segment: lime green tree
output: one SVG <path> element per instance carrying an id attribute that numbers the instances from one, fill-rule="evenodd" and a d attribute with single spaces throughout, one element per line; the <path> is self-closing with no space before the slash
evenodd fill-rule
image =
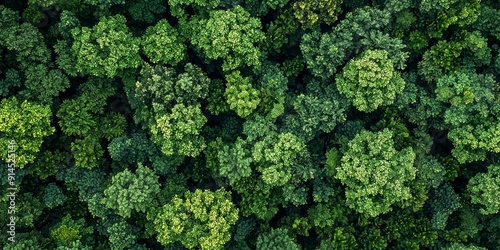
<path id="1" fill-rule="evenodd" d="M 62 218 L 62 220 L 51 228 L 50 234 L 50 238 L 54 240 L 58 246 L 68 246 L 73 243 L 78 242 L 85 236 L 93 233 L 93 228 L 86 226 L 85 219 L 81 218 L 77 220 L 74 220 L 71 215 L 67 215 Z"/>
<path id="2" fill-rule="evenodd" d="M 79 73 L 90 75 L 113 77 L 119 74 L 120 70 L 131 68 L 136 68 L 140 65 L 142 61 L 139 55 L 140 39 L 133 36 L 126 24 L 125 16 L 118 15 L 107 17 L 102 17 L 97 25 L 91 28 L 86 27 L 76 28 L 71 31 L 74 41 L 71 47 L 71 52 L 75 55 L 77 60 L 75 66 Z"/>
<path id="3" fill-rule="evenodd" d="M 210 12 L 210 19 L 204 19 L 194 18 L 185 26 L 189 26 L 190 42 L 208 58 L 213 60 L 220 59 L 225 60 L 222 66 L 224 71 L 228 71 L 233 70 L 244 65 L 251 66 L 256 66 L 260 65 L 261 52 L 257 45 L 261 43 L 265 38 L 264 34 L 261 30 L 262 26 L 259 19 L 250 16 L 248 12 L 239 5 L 229 10 L 214 10 Z"/>
<path id="4" fill-rule="evenodd" d="M 192 249 L 196 248 L 203 249 L 223 249 L 224 244 L 230 240 L 229 228 L 235 224 L 238 218 L 238 210 L 231 201 L 230 192 L 220 189 L 214 192 L 207 190 L 203 191 L 198 189 L 193 192 L 185 192 L 183 198 L 180 198 L 176 195 L 169 203 L 165 205 L 156 216 L 149 217 L 154 223 L 155 229 L 158 233 L 157 238 L 161 244 L 166 245 L 175 242 L 179 242 L 187 248 Z"/>
<path id="5" fill-rule="evenodd" d="M 487 173 L 479 173 L 470 179 L 468 184 L 467 189 L 471 196 L 472 203 L 480 205 L 480 212 L 487 215 L 490 214 L 497 214 L 500 210 L 500 202 L 498 198 L 500 194 L 500 166 L 494 165 L 489 165 Z"/>
<path id="6" fill-rule="evenodd" d="M 500 132 L 499 111 L 496 107 L 500 104 L 498 100 L 498 94 L 493 91 L 496 83 L 492 75 L 477 74 L 469 71 L 461 71 L 440 77 L 437 82 L 437 87 L 435 90 L 437 100 L 443 103 L 448 107 L 444 114 L 444 121 L 449 130 L 448 137 L 453 143 L 452 155 L 461 163 L 472 162 L 486 159 L 487 153 L 500 153 Z"/>
<path id="7" fill-rule="evenodd" d="M 199 155 L 206 146 L 204 138 L 200 134 L 202 128 L 207 121 L 207 119 L 203 114 L 199 105 L 187 106 L 183 104 L 176 104 L 172 109 L 171 113 L 162 115 L 158 115 L 155 119 L 155 123 L 150 127 L 152 136 L 151 140 L 160 147 L 162 152 L 167 155 L 172 155 L 174 154 L 194 157 Z"/>
<path id="8" fill-rule="evenodd" d="M 226 76 L 227 86 L 224 95 L 231 110 L 235 111 L 239 116 L 244 118 L 252 113 L 254 109 L 256 109 L 261 100 L 259 97 L 260 92 L 252 87 L 249 77 L 242 77 L 239 71 L 235 71 L 230 74 Z"/>
<path id="9" fill-rule="evenodd" d="M 0 147 L 2 160 L 6 161 L 9 159 L 8 154 L 10 148 L 15 150 L 16 157 L 15 162 L 16 167 L 23 168 L 28 164 L 34 162 L 36 153 L 40 151 L 44 138 L 55 132 L 55 128 L 51 127 L 51 119 L 52 115 L 49 106 L 33 103 L 26 101 L 21 102 L 15 97 L 11 97 L 2 100 L 0 104 Z M 9 145 L 15 145 L 13 148 Z"/>
<path id="10" fill-rule="evenodd" d="M 141 47 L 147 57 L 154 63 L 162 63 L 175 66 L 179 62 L 184 59 L 187 48 L 185 44 L 183 44 L 183 40 L 176 28 L 172 27 L 165 19 L 161 19 L 155 26 L 151 26 L 146 29 L 146 34 L 142 38 Z"/>
<path id="11" fill-rule="evenodd" d="M 411 194 L 409 184 L 416 177 L 416 169 L 413 165 L 415 154 L 410 146 L 398 152 L 394 147 L 393 132 L 387 129 L 375 133 L 364 130 L 353 138 L 348 144 L 349 148 L 342 157 L 340 166 L 336 168 L 335 178 L 339 179 L 346 188 L 345 192 L 347 205 L 358 212 L 374 217 L 388 212 L 392 210 L 392 206 L 404 206 L 404 202 L 412 198 Z"/>

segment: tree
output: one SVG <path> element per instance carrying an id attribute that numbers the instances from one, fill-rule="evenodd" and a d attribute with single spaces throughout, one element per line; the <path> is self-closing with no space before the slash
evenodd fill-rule
<path id="1" fill-rule="evenodd" d="M 169 112 L 175 104 L 198 105 L 200 100 L 207 96 L 208 89 L 210 85 L 210 80 L 200 68 L 193 64 L 187 63 L 184 67 L 184 72 L 177 74 L 177 71 L 172 68 L 157 65 L 153 66 L 146 64 L 141 70 L 138 80 L 134 86 L 130 86 L 129 93 L 129 101 L 133 109 L 135 109 L 134 116 L 136 123 L 142 122 L 145 126 L 152 120 L 155 115 L 162 115 Z"/>
<path id="2" fill-rule="evenodd" d="M 155 196 L 160 190 L 160 186 L 158 183 L 158 176 L 149 168 L 144 166 L 140 163 L 139 163 L 134 175 L 127 169 L 113 176 L 111 185 L 104 190 L 105 199 L 104 197 L 103 203 L 109 208 L 116 210 L 118 214 L 124 218 L 130 218 L 132 211 L 143 212 L 147 210 Z"/>
<path id="3" fill-rule="evenodd" d="M 81 23 L 79 19 L 77 18 L 75 13 L 67 10 L 63 10 L 62 12 L 61 10 L 60 20 L 58 24 L 56 25 L 58 31 L 62 37 L 66 40 L 67 39 L 72 39 L 71 30 L 78 27 L 81 27 Z"/>
<path id="4" fill-rule="evenodd" d="M 417 168 L 417 179 L 425 183 L 427 188 L 437 188 L 443 182 L 446 172 L 444 167 L 437 158 L 429 155 L 425 156 L 427 157 L 421 158 L 417 157 L 415 164 Z"/>
<path id="5" fill-rule="evenodd" d="M 24 85 L 26 89 L 19 92 L 20 96 L 26 99 L 36 101 L 42 103 L 46 103 L 50 104 L 53 100 L 53 98 L 58 96 L 62 92 L 69 87 L 70 84 L 68 78 L 60 70 L 56 69 L 50 69 L 42 64 L 37 64 L 39 65 L 28 66 L 24 73 L 26 79 Z"/>
<path id="6" fill-rule="evenodd" d="M 231 226 L 235 224 L 238 218 L 238 210 L 231 201 L 230 192 L 220 189 L 214 192 L 207 190 L 203 191 L 198 189 L 195 192 L 184 192 L 184 198 L 180 198 L 176 195 L 169 203 L 164 206 L 155 218 L 149 218 L 154 221 L 155 229 L 158 234 L 157 238 L 160 243 L 164 245 L 178 241 L 180 241 L 186 248 L 191 249 L 198 247 L 201 249 L 223 249 L 224 243 L 228 242 L 230 238 L 229 230 Z"/>
<path id="7" fill-rule="evenodd" d="M 301 248 L 296 242 L 294 238 L 289 235 L 289 231 L 286 229 L 279 228 L 277 229 L 273 229 L 268 233 L 261 234 L 257 239 L 256 248 L 258 250 L 262 250 L 266 249 L 273 250 L 283 250 L 287 249 L 296 250 L 300 250 Z"/>
<path id="8" fill-rule="evenodd" d="M 337 74 L 336 81 L 337 87 L 340 93 L 345 94 L 352 102 L 357 109 L 364 112 L 371 112 L 377 109 L 378 107 L 392 104 L 397 94 L 403 91 L 405 84 L 399 73 L 394 70 L 393 63 L 388 57 L 388 52 L 384 50 L 367 50 L 361 54 L 358 58 L 353 59 L 347 63 L 341 74 Z"/>
<path id="9" fill-rule="evenodd" d="M 448 219 L 450 215 L 461 207 L 460 196 L 454 192 L 452 186 L 448 183 L 441 185 L 438 189 L 434 189 L 430 197 L 430 201 L 429 202 L 432 214 L 432 218 L 431 222 L 434 229 L 443 230 L 445 229 Z"/>
<path id="10" fill-rule="evenodd" d="M 94 231 L 92 227 L 86 227 L 85 220 L 84 218 L 78 219 L 79 220 L 74 220 L 71 215 L 65 215 L 61 221 L 52 227 L 50 233 L 50 237 L 55 241 L 58 246 L 67 246 L 70 244 L 81 240 L 83 236 L 90 234 Z"/>
<path id="11" fill-rule="evenodd" d="M 15 214 L 15 218 L 16 228 L 23 228 L 27 231 L 34 231 L 36 223 L 40 220 L 40 216 L 42 216 L 44 208 L 43 204 L 40 200 L 41 197 L 35 195 L 31 192 L 25 192 L 23 193 L 17 193 L 15 199 L 15 207 L 16 205 Z M 13 214 L 7 214 L 8 207 L 5 205 L 5 218 L 9 217 Z M 7 197 L 8 192 L 4 195 Z M 7 198 L 5 203 L 7 206 Z M 10 200 L 10 196 L 8 199 Z M 17 234 L 16 237 L 17 240 Z"/>
<path id="12" fill-rule="evenodd" d="M 258 108 L 259 112 L 265 115 L 270 119 L 275 119 L 284 113 L 285 96 L 288 88 L 287 84 L 288 80 L 285 76 L 283 72 L 277 64 L 264 64 L 262 68 L 253 72 L 258 75 L 257 82 L 259 83 L 260 99 L 261 99 L 260 104 Z"/>
<path id="13" fill-rule="evenodd" d="M 395 104 L 401 112 L 403 116 L 408 122 L 419 126 L 423 128 L 429 127 L 442 130 L 446 128 L 442 122 L 442 117 L 446 107 L 439 102 L 436 98 L 433 90 L 423 86 L 427 84 L 417 77 L 416 72 L 411 72 L 403 75 L 406 83 L 405 88 L 401 94 L 397 95 L 394 105 Z"/>
<path id="14" fill-rule="evenodd" d="M 285 48 L 298 44 L 301 38 L 297 35 L 297 31 L 300 25 L 298 21 L 293 14 L 293 8 L 286 8 L 281 12 L 275 20 L 268 24 L 268 29 L 266 33 L 266 40 L 265 38 L 266 47 L 274 49 L 276 52 L 280 52 L 284 49 L 281 47 L 285 46 Z"/>
<path id="15" fill-rule="evenodd" d="M 44 41 L 44 38 L 42 34 L 36 27 L 29 23 L 17 24 L 20 19 L 18 13 L 2 5 L 0 8 L 0 12 L 2 13 L 0 21 L 0 28 L 3 30 L 0 33 L 0 46 L 4 47 L 9 51 L 13 51 L 15 54 L 13 60 L 17 61 L 21 69 L 25 69 L 29 66 L 35 64 L 47 64 L 50 60 L 50 51 Z"/>
<path id="16" fill-rule="evenodd" d="M 69 160 L 71 158 L 69 152 L 62 152 L 58 150 L 53 151 L 45 150 L 37 155 L 36 160 L 29 169 L 31 173 L 43 180 L 47 179 L 50 176 L 54 176 L 61 169 L 63 169 L 68 166 Z"/>
<path id="17" fill-rule="evenodd" d="M 129 165 L 135 162 L 139 162 L 144 163 L 148 158 L 148 153 L 153 152 L 155 147 L 151 141 L 147 139 L 146 135 L 142 133 L 135 133 L 131 135 L 125 135 L 118 137 L 114 138 L 108 145 L 107 149 L 111 157 L 114 162 L 118 162 Z"/>
<path id="18" fill-rule="evenodd" d="M 57 206 L 63 205 L 66 202 L 67 198 L 61 190 L 54 182 L 48 184 L 45 188 L 43 199 L 43 202 L 45 206 L 51 209 Z"/>
<path id="19" fill-rule="evenodd" d="M 415 154 L 410 146 L 400 151 L 394 149 L 393 133 L 388 128 L 381 131 L 373 133 L 365 130 L 358 134 L 348 143 L 349 148 L 341 158 L 341 164 L 336 170 L 335 178 L 339 179 L 346 188 L 345 192 L 347 205 L 358 212 L 373 217 L 386 213 L 392 210 L 392 205 L 397 205 L 402 206 L 403 202 L 411 198 L 409 183 L 415 179 L 416 171 L 413 162 L 415 158 Z"/>
<path id="20" fill-rule="evenodd" d="M 97 76 L 106 76 L 111 78 L 119 74 L 121 70 L 129 68 L 136 68 L 140 65 L 142 61 L 139 54 L 140 39 L 133 37 L 127 26 L 125 17 L 120 15 L 106 17 L 102 17 L 98 24 L 91 28 L 86 27 L 76 28 L 71 31 L 74 41 L 71 47 L 71 52 L 75 55 L 77 60 L 75 66 L 79 73 Z"/>
<path id="21" fill-rule="evenodd" d="M 71 143 L 71 151 L 74 157 L 76 166 L 83 167 L 88 169 L 92 169 L 98 167 L 102 163 L 104 152 L 96 136 L 89 136 L 82 139 L 77 139 Z"/>
<path id="22" fill-rule="evenodd" d="M 165 12 L 166 8 L 162 0 L 156 0 L 152 1 L 140 0 L 142 1 L 137 1 L 131 4 L 128 10 L 132 18 L 132 19 L 148 23 L 152 23 L 161 13 Z"/>
<path id="23" fill-rule="evenodd" d="M 272 10 L 279 10 L 287 7 L 287 5 L 290 0 L 264 0 L 260 1 L 256 0 L 247 0 L 243 1 L 239 0 L 235 1 L 236 0 L 221 0 L 220 7 L 230 8 L 234 8 L 236 6 L 240 5 L 246 10 L 253 16 L 260 17 L 267 15 Z"/>
<path id="24" fill-rule="evenodd" d="M 101 9 L 109 8 L 110 6 L 114 5 L 125 4 L 125 0 L 84 0 L 84 2 L 88 4 L 97 6 Z"/>
<path id="25" fill-rule="evenodd" d="M 151 26 L 147 28 L 146 33 L 142 38 L 141 47 L 147 57 L 154 63 L 159 63 L 159 62 L 174 66 L 185 58 L 187 49 L 177 29 L 171 26 L 165 19 L 161 19 L 155 26 Z"/>
<path id="26" fill-rule="evenodd" d="M 7 161 L 8 159 L 10 145 L 14 145 L 15 153 L 15 164 L 16 168 L 23 168 L 28 164 L 34 162 L 36 153 L 40 151 L 44 138 L 55 132 L 55 130 L 51 125 L 51 112 L 49 106 L 33 103 L 26 101 L 21 102 L 15 97 L 11 97 L 2 100 L 0 104 L 0 142 L 1 156 L 2 160 Z M 14 140 L 14 144 L 10 143 Z"/>
<path id="27" fill-rule="evenodd" d="M 210 19 L 204 19 L 195 18 L 185 25 L 189 27 L 190 40 L 193 45 L 199 50 L 209 59 L 225 59 L 222 66 L 224 71 L 228 71 L 233 70 L 244 65 L 251 66 L 259 66 L 260 62 L 261 52 L 255 44 L 260 44 L 264 39 L 264 34 L 261 30 L 261 24 L 259 19 L 249 16 L 251 15 L 240 6 L 237 6 L 229 10 L 216 10 L 210 11 Z"/>
<path id="28" fill-rule="evenodd" d="M 74 166 L 73 167 L 61 170 L 56 174 L 56 179 L 60 181 L 64 181 L 66 189 L 70 192 L 74 192 L 77 191 L 78 199 L 83 202 L 87 202 L 89 210 L 93 216 L 105 214 L 107 208 L 100 204 L 92 203 L 102 196 L 106 185 L 108 174 L 101 169 L 94 169 L 90 170 Z"/>
<path id="29" fill-rule="evenodd" d="M 480 0 L 467 0 L 465 1 L 451 0 L 445 1 L 425 1 L 420 3 L 418 7 L 422 16 L 427 29 L 428 35 L 432 38 L 441 38 L 443 31 L 452 25 L 457 25 L 461 27 L 474 23 L 479 16 Z M 432 20 L 432 22 L 428 21 Z"/>
<path id="30" fill-rule="evenodd" d="M 452 155 L 461 163 L 472 162 L 480 160 L 484 160 L 488 152 L 496 153 L 500 152 L 500 125 L 498 118 L 498 111 L 495 107 L 499 105 L 496 93 L 492 91 L 495 81 L 491 75 L 476 74 L 468 71 L 462 71 L 443 76 L 438 79 L 437 86 L 435 90 L 437 100 L 446 104 L 448 107 L 444 115 L 444 121 L 449 129 L 448 137 L 453 143 Z"/>
<path id="31" fill-rule="evenodd" d="M 341 199 L 335 199 L 335 204 L 329 203 L 317 203 L 313 206 L 308 209 L 308 218 L 311 222 L 314 227 L 316 232 L 323 237 L 334 236 L 334 232 L 339 230 L 342 231 L 342 226 L 346 226 L 348 223 L 348 210 Z M 334 230 L 335 227 L 338 230 Z"/>
<path id="32" fill-rule="evenodd" d="M 9 250 L 34 250 L 42 248 L 42 239 L 43 237 L 40 232 L 32 232 L 34 231 L 27 233 L 20 233 L 16 234 L 15 242 L 11 242 L 4 245 L 4 249 Z"/>
<path id="33" fill-rule="evenodd" d="M 488 46 L 487 40 L 477 32 L 471 32 L 461 31 L 455 33 L 455 34 L 450 41 L 441 40 L 424 53 L 421 60 L 418 64 L 419 73 L 426 81 L 435 81 L 443 75 L 469 68 L 472 69 L 485 65 L 489 65 L 491 60 L 491 52 Z"/>
<path id="34" fill-rule="evenodd" d="M 109 141 L 116 137 L 121 136 L 124 132 L 127 126 L 127 122 L 124 116 L 121 114 L 113 112 L 109 112 L 111 113 L 108 113 L 100 119 L 99 124 L 100 129 L 99 133 L 100 137 L 104 137 L 105 138 Z"/>
<path id="35" fill-rule="evenodd" d="M 235 226 L 234 235 L 233 233 L 232 241 L 229 242 L 229 249 L 251 249 L 246 241 L 246 239 L 250 238 L 252 236 L 252 232 L 255 230 L 256 224 L 256 220 L 252 218 L 246 219 L 242 219 L 240 218 L 237 222 Z"/>
<path id="36" fill-rule="evenodd" d="M 5 97 L 6 97 L 13 94 L 11 93 L 17 88 L 21 86 L 21 76 L 19 71 L 10 68 L 5 71 L 5 79 L 0 80 L 0 96 Z"/>
<path id="37" fill-rule="evenodd" d="M 302 54 L 312 75 L 323 79 L 327 79 L 338 72 L 340 66 L 360 53 L 367 50 L 385 50 L 388 54 L 388 58 L 393 64 L 395 69 L 402 69 L 406 67 L 405 63 L 409 53 L 403 51 L 405 46 L 401 40 L 393 38 L 381 30 L 390 23 L 390 13 L 374 8 L 365 7 L 359 8 L 352 12 L 347 13 L 345 18 L 329 32 L 323 34 L 318 31 L 313 31 L 302 36 L 300 47 Z"/>
<path id="38" fill-rule="evenodd" d="M 300 165 L 302 159 L 307 159 L 309 153 L 305 149 L 305 144 L 303 140 L 290 133 L 281 133 L 273 137 L 268 136 L 254 145 L 252 152 L 253 159 L 257 164 L 257 170 L 261 173 L 261 177 L 265 183 L 271 186 L 282 186 L 289 182 L 299 182 L 300 180 L 312 178 L 313 172 L 311 169 L 305 176 L 295 175 L 300 171 L 296 171 L 297 165 Z M 297 179 L 292 177 L 299 177 Z"/>
<path id="39" fill-rule="evenodd" d="M 89 109 L 90 109 L 89 105 L 79 99 L 74 99 L 70 100 L 65 100 L 60 106 L 57 116 L 59 119 L 59 124 L 63 132 L 68 135 L 76 135 L 81 136 L 88 135 L 90 131 L 96 128 L 98 124 L 97 117 L 93 116 Z"/>
<path id="40" fill-rule="evenodd" d="M 176 17 L 180 19 L 184 19 L 188 17 L 191 13 L 188 11 L 189 9 L 194 10 L 195 13 L 199 13 L 206 14 L 206 12 L 216 8 L 221 1 L 219 0 L 210 0 L 206 1 L 202 0 L 174 0 L 168 2 L 170 9 L 171 14 Z"/>
<path id="41" fill-rule="evenodd" d="M 310 155 L 306 148 L 306 145 L 304 140 L 291 133 L 287 132 L 278 133 L 275 125 L 270 121 L 260 116 L 256 116 L 251 120 L 247 120 L 243 125 L 243 133 L 248 136 L 246 140 L 250 145 L 250 149 L 255 169 L 261 174 L 260 176 L 266 185 L 285 188 L 285 183 L 290 183 L 295 185 L 314 178 L 315 170 L 311 166 L 310 159 Z"/>
<path id="42" fill-rule="evenodd" d="M 151 133 L 152 135 L 151 140 L 160 147 L 162 152 L 167 155 L 172 155 L 189 156 L 193 157 L 198 156 L 205 147 L 206 147 L 204 139 L 200 134 L 202 128 L 207 121 L 207 118 L 202 113 L 199 105 L 193 106 L 187 106 L 183 104 L 176 104 L 172 109 L 171 114 L 159 115 L 155 118 L 154 124 L 150 125 Z"/>
<path id="43" fill-rule="evenodd" d="M 480 247 L 473 245 L 466 246 L 466 245 L 460 243 L 454 242 L 449 246 L 443 249 L 450 250 L 486 250 L 486 248 L 482 247 Z"/>
<path id="44" fill-rule="evenodd" d="M 133 246 L 136 245 L 137 235 L 137 229 L 131 226 L 130 224 L 123 220 L 120 220 L 106 228 L 109 237 L 109 241 L 111 249 L 115 250 L 132 249 Z"/>
<path id="45" fill-rule="evenodd" d="M 346 114 L 350 108 L 349 104 L 349 100 L 339 93 L 333 83 L 328 84 L 321 80 L 316 78 L 307 83 L 305 94 L 299 94 L 291 103 L 296 114 L 287 114 L 284 118 L 286 126 L 283 130 L 289 131 L 303 138 L 307 142 L 311 140 L 320 133 L 328 133 L 334 130 L 340 124 L 346 120 Z"/>
<path id="46" fill-rule="evenodd" d="M 479 173 L 470 179 L 467 187 L 467 191 L 471 194 L 471 203 L 480 205 L 480 212 L 485 215 L 498 213 L 500 210 L 500 203 L 497 198 L 500 193 L 500 166 L 491 165 L 487 167 L 487 173 Z"/>
<path id="47" fill-rule="evenodd" d="M 346 229 L 343 227 L 337 227 L 333 233 L 333 237 L 327 240 L 322 240 L 320 246 L 315 249 L 320 250 L 327 250 L 331 249 L 336 250 L 355 250 L 358 245 L 355 238 L 352 233 L 353 229 L 351 228 Z"/>
<path id="48" fill-rule="evenodd" d="M 402 210 L 394 211 L 388 219 L 383 221 L 384 225 L 381 226 L 389 244 L 394 245 L 398 248 L 403 249 L 416 249 L 437 247 L 438 232 L 434 229 L 430 220 L 426 217 L 422 216 L 421 212 L 413 213 L 407 209 Z"/>
<path id="49" fill-rule="evenodd" d="M 230 109 L 234 110 L 239 116 L 243 118 L 251 114 L 254 109 L 256 109 L 261 100 L 259 97 L 260 92 L 252 87 L 249 77 L 242 77 L 239 71 L 234 71 L 234 72 L 226 76 L 227 86 L 224 95 L 226 98 L 229 105 Z"/>
<path id="50" fill-rule="evenodd" d="M 500 21 L 500 11 L 496 8 L 492 8 L 492 6 L 484 5 L 484 4 L 480 6 L 480 10 L 479 16 L 482 17 L 477 19 L 475 24 L 474 25 L 475 28 L 480 31 L 484 34 L 485 33 L 495 37 L 496 39 L 500 39 L 500 25 L 499 27 Z"/>
<path id="51" fill-rule="evenodd" d="M 120 169 L 120 171 L 137 163 L 150 163 L 156 174 L 161 175 L 165 175 L 174 173 L 176 169 L 183 161 L 184 157 L 180 156 L 167 157 L 160 150 L 152 141 L 148 139 L 145 133 L 141 132 L 114 138 L 108 145 L 108 151 L 113 161 L 112 166 L 116 169 Z"/>
<path id="52" fill-rule="evenodd" d="M 242 178 L 232 186 L 237 193 L 241 196 L 241 201 L 239 204 L 243 216 L 247 216 L 254 215 L 258 218 L 267 221 L 271 220 L 278 211 L 278 206 L 282 199 L 282 194 L 281 190 L 273 189 L 260 178 L 256 173 L 252 173 L 249 177 Z"/>
<path id="53" fill-rule="evenodd" d="M 305 28 L 309 28 L 322 23 L 325 23 L 329 25 L 336 21 L 338 16 L 341 12 L 341 8 L 342 0 L 326 0 L 314 1 L 306 0 L 302 0 L 293 3 L 294 15 L 303 26 Z"/>
<path id="54" fill-rule="evenodd" d="M 208 104 L 206 108 L 212 115 L 218 115 L 227 111 L 229 111 L 229 106 L 224 96 L 225 92 L 225 87 L 221 80 L 213 80 L 209 89 L 211 90 L 208 94 L 207 100 Z"/>
<path id="55" fill-rule="evenodd" d="M 252 170 L 250 166 L 253 160 L 248 149 L 248 145 L 245 141 L 238 137 L 237 140 L 233 146 L 224 145 L 222 149 L 218 151 L 218 155 L 219 165 L 218 163 L 219 174 L 229 179 L 229 183 L 232 185 L 237 182 L 242 178 L 251 176 Z"/>

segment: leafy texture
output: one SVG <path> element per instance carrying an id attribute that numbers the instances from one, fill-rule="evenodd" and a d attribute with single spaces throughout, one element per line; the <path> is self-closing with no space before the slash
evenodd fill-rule
<path id="1" fill-rule="evenodd" d="M 22 168 L 35 160 L 35 154 L 39 152 L 44 138 L 52 134 L 55 130 L 51 125 L 51 112 L 49 107 L 26 101 L 20 101 L 14 97 L 2 99 L 0 106 L 0 145 L 2 160 L 6 161 L 9 159 L 8 152 L 15 152 L 15 157 L 14 162 L 16 167 Z"/>
<path id="2" fill-rule="evenodd" d="M 261 43 L 264 39 L 264 33 L 260 30 L 262 25 L 258 19 L 250 16 L 248 12 L 239 5 L 230 10 L 215 10 L 210 12 L 210 18 L 198 20 L 194 19 L 189 25 L 195 29 L 191 35 L 191 43 L 201 50 L 208 59 L 224 59 L 223 69 L 226 71 L 232 70 L 244 65 L 251 66 L 258 66 L 260 62 L 261 53 L 256 44 Z"/>
<path id="3" fill-rule="evenodd" d="M 203 137 L 199 135 L 201 129 L 207 120 L 201 111 L 199 105 L 195 106 L 186 106 L 183 104 L 177 104 L 172 109 L 172 113 L 156 117 L 155 122 L 151 127 L 152 141 L 158 145 L 163 153 L 167 155 L 172 155 L 197 156 L 206 147 L 205 142 Z"/>
<path id="4" fill-rule="evenodd" d="M 185 54 L 186 48 L 177 30 L 173 27 L 164 19 L 162 19 L 154 26 L 148 28 L 145 35 L 142 39 L 142 49 L 148 58 L 154 63 L 159 63 L 159 62 L 171 65 L 175 65 L 181 61 Z"/>
<path id="5" fill-rule="evenodd" d="M 388 52 L 383 50 L 367 50 L 356 59 L 353 59 L 347 63 L 342 72 L 336 78 L 337 87 L 340 93 L 345 94 L 352 102 L 355 107 L 360 111 L 369 112 L 373 111 L 379 107 L 393 104 L 396 94 L 403 91 L 405 84 L 399 73 L 395 71 L 392 62 L 388 57 Z"/>
<path id="6" fill-rule="evenodd" d="M 500 167 L 495 165 L 488 166 L 488 173 L 480 173 L 475 176 L 471 178 L 467 186 L 468 191 L 471 193 L 471 199 L 472 203 L 480 205 L 480 210 L 482 214 L 494 214 L 500 212 L 500 203 L 497 198 L 500 193 L 500 184 L 499 180 L 500 172 Z"/>
<path id="7" fill-rule="evenodd" d="M 223 245 L 230 239 L 229 228 L 236 223 L 238 216 L 238 210 L 231 201 L 229 192 L 220 189 L 214 192 L 206 190 L 205 191 L 197 190 L 194 192 L 186 192 L 183 199 L 176 196 L 169 203 L 164 206 L 160 212 L 154 219 L 155 228 L 158 233 L 158 241 L 165 245 L 179 240 L 186 248 L 191 249 L 198 247 L 201 249 L 223 249 Z"/>
<path id="8" fill-rule="evenodd" d="M 251 114 L 254 109 L 256 108 L 260 101 L 259 95 L 259 91 L 253 88 L 248 77 L 242 77 L 238 70 L 225 77 L 227 81 L 227 86 L 224 94 L 226 98 L 229 105 L 230 109 L 234 110 L 240 117 L 245 117 Z"/>
<path id="9" fill-rule="evenodd" d="M 74 41 L 71 50 L 76 56 L 77 61 L 75 66 L 78 71 L 83 74 L 88 74 L 96 76 L 102 76 L 113 77 L 117 75 L 120 70 L 128 68 L 135 68 L 139 66 L 141 62 L 139 54 L 139 46 L 140 40 L 132 36 L 127 26 L 125 17 L 119 15 L 108 17 L 102 17 L 98 24 L 91 28 L 86 27 L 76 28 L 71 31 Z"/>
<path id="10" fill-rule="evenodd" d="M 397 152 L 394 148 L 393 133 L 387 129 L 377 132 L 362 131 L 354 139 L 349 142 L 349 148 L 341 158 L 341 165 L 337 167 L 335 177 L 341 181 L 346 187 L 346 204 L 353 209 L 359 212 L 373 217 L 391 211 L 393 205 L 403 205 L 405 201 L 411 198 L 409 183 L 415 179 L 416 170 L 413 166 L 415 155 L 413 150 L 409 147 Z"/>

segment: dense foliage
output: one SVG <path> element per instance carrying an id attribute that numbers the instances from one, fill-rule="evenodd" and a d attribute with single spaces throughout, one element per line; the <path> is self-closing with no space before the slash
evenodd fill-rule
<path id="1" fill-rule="evenodd" d="M 9 0 L 0 2 L 0 151 L 2 235 L 0 245 L 3 249 L 181 249 L 273 250 L 392 249 L 500 249 L 500 4 L 494 0 L 160 0 Z M 15 236 L 8 232 L 11 217 L 15 225 Z"/>

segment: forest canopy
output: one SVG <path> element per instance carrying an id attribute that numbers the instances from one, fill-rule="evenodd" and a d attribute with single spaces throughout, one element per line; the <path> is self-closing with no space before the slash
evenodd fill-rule
<path id="1" fill-rule="evenodd" d="M 0 2 L 0 151 L 2 235 L 0 245 L 3 249 L 176 249 L 231 250 L 438 249 L 498 249 L 500 241 L 500 2 L 493 0 L 163 0 L 8 0 Z"/>

